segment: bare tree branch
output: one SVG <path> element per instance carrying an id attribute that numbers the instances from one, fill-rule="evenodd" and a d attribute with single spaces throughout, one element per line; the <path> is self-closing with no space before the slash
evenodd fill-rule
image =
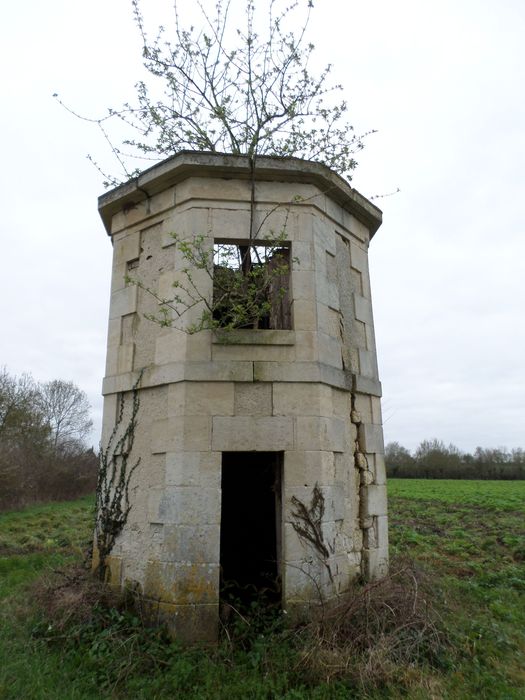
<path id="1" fill-rule="evenodd" d="M 330 65 L 317 76 L 308 68 L 314 47 L 307 39 L 313 0 L 266 0 L 255 5 L 254 0 L 243 0 L 245 15 L 239 27 L 239 12 L 234 12 L 232 0 L 217 0 L 214 15 L 204 0 L 197 3 L 201 16 L 201 27 L 186 26 L 181 18 L 179 0 L 173 2 L 174 19 L 171 39 L 167 28 L 161 26 L 150 40 L 139 0 L 131 0 L 134 18 L 141 40 L 145 78 L 136 83 L 136 102 L 109 109 L 105 115 L 95 118 L 84 117 L 67 107 L 73 114 L 96 124 L 110 148 L 120 172 L 106 177 L 107 184 L 114 185 L 137 174 L 136 163 L 144 158 L 161 160 L 181 150 L 190 149 L 249 155 L 254 167 L 258 155 L 293 156 L 322 162 L 349 179 L 356 164 L 353 155 L 363 147 L 363 137 L 356 136 L 348 121 L 346 102 L 335 99 L 342 86 L 329 84 Z"/>

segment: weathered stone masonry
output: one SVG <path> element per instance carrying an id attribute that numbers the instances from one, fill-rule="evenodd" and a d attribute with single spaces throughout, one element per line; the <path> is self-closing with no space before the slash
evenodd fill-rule
<path id="1" fill-rule="evenodd" d="M 239 330 L 225 345 L 209 330 L 190 335 L 179 330 L 162 328 L 143 317 L 156 311 L 153 298 L 124 279 L 131 272 L 165 297 L 184 266 L 170 233 L 190 238 L 201 234 L 211 241 L 245 242 L 249 236 L 250 198 L 249 166 L 245 157 L 182 153 L 143 173 L 139 178 L 108 193 L 100 198 L 100 212 L 114 247 L 104 409 L 103 444 L 114 427 L 119 392 L 129 392 L 143 367 L 140 414 L 134 449 L 142 460 L 131 481 L 132 511 L 110 559 L 113 584 L 138 583 L 146 597 L 158 602 L 175 635 L 192 640 L 214 640 L 217 631 L 221 553 L 221 471 L 225 453 L 278 452 L 282 458 L 277 533 L 283 608 L 318 600 L 318 586 L 328 598 L 338 594 L 360 573 L 371 580 L 386 573 L 388 558 L 386 494 L 380 400 L 367 253 L 369 242 L 381 222 L 381 212 L 325 166 L 294 159 L 259 158 L 256 174 L 256 220 L 264 222 L 260 237 L 282 229 L 291 248 L 291 330 Z M 324 499 L 322 534 L 329 555 L 324 558 L 294 527 L 292 497 L 308 506 L 317 483 Z M 205 287 L 211 281 L 204 274 L 196 280 Z M 194 322 L 198 307 L 188 314 L 187 323 Z"/>

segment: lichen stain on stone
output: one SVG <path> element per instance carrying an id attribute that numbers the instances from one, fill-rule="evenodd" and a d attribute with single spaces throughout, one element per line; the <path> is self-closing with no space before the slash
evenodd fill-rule
<path id="1" fill-rule="evenodd" d="M 205 603 L 216 602 L 217 594 L 216 582 L 209 578 L 207 570 L 201 565 L 195 563 L 186 565 L 155 561 L 151 561 L 146 565 L 144 591 L 145 597 L 163 602 L 178 605 L 188 605 L 198 603 Z"/>
<path id="2" fill-rule="evenodd" d="M 121 584 L 122 564 L 121 557 L 109 556 L 106 557 L 105 564 L 106 564 L 105 577 L 105 582 L 112 587 L 119 588 Z M 100 564 L 100 556 L 99 549 L 96 544 L 94 544 L 92 554 L 91 568 L 93 572 L 97 571 Z"/>

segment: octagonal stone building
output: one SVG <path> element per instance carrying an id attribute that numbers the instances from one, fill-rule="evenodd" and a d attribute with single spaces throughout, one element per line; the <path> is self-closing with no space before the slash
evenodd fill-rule
<path id="1" fill-rule="evenodd" d="M 368 244 L 381 222 L 381 211 L 326 167 L 306 160 L 260 157 L 254 174 L 244 156 L 182 152 L 99 198 L 99 211 L 114 248 L 108 341 L 102 446 L 107 444 L 117 421 L 121 396 L 129 412 L 130 394 L 138 380 L 139 407 L 132 462 L 141 459 L 129 482 L 130 514 L 108 560 L 112 585 L 136 585 L 157 608 L 177 638 L 192 641 L 216 639 L 221 601 L 233 581 L 236 593 L 271 594 L 287 611 L 337 596 L 359 575 L 371 580 L 387 573 L 388 541 L 381 410 L 368 265 Z M 202 303 L 196 303 L 170 328 L 147 319 L 158 311 L 158 300 L 169 298 L 188 265 L 176 241 L 199 239 L 208 250 L 219 245 L 249 248 L 251 213 L 259 247 L 271 253 L 277 246 L 288 262 L 283 313 L 272 314 L 256 328 L 242 328 L 226 333 L 206 329 L 193 334 L 184 332 L 202 316 Z M 213 276 L 199 270 L 192 277 L 202 298 L 213 299 Z"/>

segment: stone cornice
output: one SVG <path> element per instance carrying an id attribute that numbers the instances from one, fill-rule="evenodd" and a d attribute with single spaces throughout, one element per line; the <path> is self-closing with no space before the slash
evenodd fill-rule
<path id="1" fill-rule="evenodd" d="M 107 232 L 111 232 L 111 220 L 114 215 L 127 207 L 149 198 L 186 179 L 193 176 L 248 180 L 251 176 L 248 156 L 201 152 L 183 151 L 144 171 L 137 177 L 100 196 L 98 202 L 99 211 Z M 349 185 L 348 182 L 324 165 L 311 161 L 293 158 L 259 156 L 254 178 L 259 181 L 301 182 L 317 186 L 322 192 L 349 212 L 368 228 L 372 237 L 382 223 L 382 211 Z"/>

